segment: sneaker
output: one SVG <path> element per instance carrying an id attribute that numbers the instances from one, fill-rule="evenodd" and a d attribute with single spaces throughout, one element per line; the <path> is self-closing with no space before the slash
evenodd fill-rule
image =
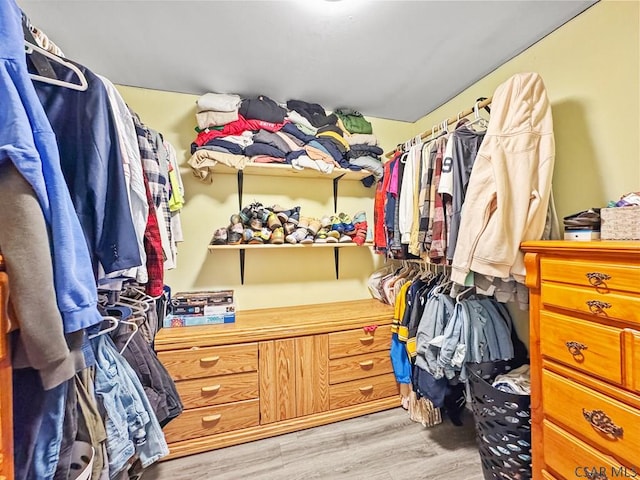
<path id="1" fill-rule="evenodd" d="M 308 233 L 306 228 L 298 228 L 291 234 L 286 236 L 285 239 L 288 243 L 295 244 L 300 242 L 306 238 L 307 234 Z"/>
<path id="2" fill-rule="evenodd" d="M 309 233 L 305 236 L 306 237 L 298 242 L 301 244 L 313 244 L 314 242 L 315 237 L 313 234 Z"/>
<path id="3" fill-rule="evenodd" d="M 339 219 L 342 224 L 344 232 L 345 233 L 353 232 L 355 229 L 355 225 L 354 227 L 353 221 L 350 216 L 346 214 L 341 212 L 338 216 Z"/>
<path id="4" fill-rule="evenodd" d="M 274 244 L 283 244 L 285 240 L 285 236 L 284 231 L 282 227 L 280 227 L 275 229 L 272 233 L 270 238 L 269 243 Z"/>
<path id="5" fill-rule="evenodd" d="M 351 243 L 353 242 L 351 237 L 345 234 L 343 234 L 338 241 L 340 243 Z"/>
<path id="6" fill-rule="evenodd" d="M 210 245 L 223 245 L 227 244 L 228 235 L 227 234 L 227 229 L 225 228 L 219 228 L 214 231 L 214 232 L 213 236 L 210 242 Z"/>

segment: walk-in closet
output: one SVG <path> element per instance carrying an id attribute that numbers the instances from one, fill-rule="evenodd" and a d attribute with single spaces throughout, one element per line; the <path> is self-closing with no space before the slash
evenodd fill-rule
<path id="1" fill-rule="evenodd" d="M 291 480 L 559 480 L 635 478 L 640 471 L 640 0 L 476 1 L 299 0 L 135 1 L 1 0 L 0 5 L 0 329 L 0 480 Z"/>

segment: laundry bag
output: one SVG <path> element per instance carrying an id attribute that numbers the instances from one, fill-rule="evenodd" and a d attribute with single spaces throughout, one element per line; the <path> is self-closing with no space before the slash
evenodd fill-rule
<path id="1" fill-rule="evenodd" d="M 497 362 L 467 363 L 470 398 L 476 427 L 476 434 L 485 480 L 530 480 L 532 475 L 531 470 L 531 407 L 530 395 L 522 395 L 504 392 L 493 387 L 492 383 L 496 376 L 505 373 L 521 365 L 507 360 Z"/>

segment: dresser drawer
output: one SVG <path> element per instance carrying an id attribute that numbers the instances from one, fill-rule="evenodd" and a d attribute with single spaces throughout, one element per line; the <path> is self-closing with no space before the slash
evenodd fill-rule
<path id="1" fill-rule="evenodd" d="M 554 284 L 542 282 L 541 293 L 542 304 L 575 311 L 603 319 L 613 319 L 640 324 L 640 295 L 625 294 L 618 292 L 603 293 L 591 288 Z"/>
<path id="2" fill-rule="evenodd" d="M 637 393 L 640 393 L 640 331 L 629 329 L 625 329 L 623 334 L 624 338 L 624 355 L 625 377 L 625 386 L 629 389 Z"/>
<path id="3" fill-rule="evenodd" d="M 392 372 L 392 367 L 388 350 L 383 351 L 335 359 L 329 361 L 329 383 L 333 384 L 380 375 L 386 373 Z"/>
<path id="4" fill-rule="evenodd" d="M 163 429 L 167 442 L 171 443 L 249 427 L 257 426 L 259 422 L 259 399 L 254 399 L 238 402 L 190 410 L 186 410 Z"/>
<path id="5" fill-rule="evenodd" d="M 621 353 L 621 330 L 613 327 L 607 327 L 591 322 L 542 311 L 540 311 L 540 347 L 542 355 L 566 364 L 584 372 L 595 375 L 620 385 L 622 384 Z"/>
<path id="6" fill-rule="evenodd" d="M 393 373 L 382 375 L 365 379 L 356 380 L 335 385 L 329 386 L 330 400 L 330 409 L 336 409 L 396 395 L 400 392 Z"/>
<path id="7" fill-rule="evenodd" d="M 183 403 L 185 409 L 209 406 L 255 398 L 258 398 L 258 372 L 247 372 L 249 373 L 234 374 L 198 379 L 180 381 L 176 382 L 176 387 Z"/>
<path id="8" fill-rule="evenodd" d="M 547 370 L 542 371 L 542 396 L 544 404 L 545 415 L 556 422 L 563 425 L 579 434 L 591 444 L 601 450 L 613 454 L 622 462 L 632 464 L 638 460 L 640 449 L 640 411 L 608 397 Z"/>
<path id="9" fill-rule="evenodd" d="M 616 290 L 632 292 L 638 292 L 640 273 L 640 266 L 629 266 L 617 264 L 565 259 L 559 259 L 543 257 L 540 261 L 540 273 L 542 280 L 547 280 L 600 289 L 601 290 Z"/>
<path id="10" fill-rule="evenodd" d="M 543 426 L 544 446 L 543 444 L 545 462 L 548 467 L 566 479 L 583 479 L 596 478 L 600 480 L 609 479 L 620 477 L 625 478 L 634 478 L 640 475 L 640 471 L 630 466 L 626 467 L 622 466 L 611 457 L 603 454 L 552 423 L 545 420 Z M 634 475 L 636 470 L 639 475 Z M 554 479 L 550 476 L 545 478 Z"/>
<path id="11" fill-rule="evenodd" d="M 197 378 L 253 371 L 257 371 L 258 359 L 257 342 L 239 345 L 210 347 L 196 347 L 186 350 L 163 351 L 158 353 L 159 358 L 174 380 Z"/>
<path id="12" fill-rule="evenodd" d="M 348 356 L 389 349 L 391 340 L 391 334 L 390 325 L 380 325 L 373 331 L 367 331 L 363 328 L 329 334 L 329 358 L 334 359 Z"/>
<path id="13" fill-rule="evenodd" d="M 545 470 L 543 470 L 542 473 L 542 479 L 545 480 L 559 480 L 557 478 L 553 476 Z"/>

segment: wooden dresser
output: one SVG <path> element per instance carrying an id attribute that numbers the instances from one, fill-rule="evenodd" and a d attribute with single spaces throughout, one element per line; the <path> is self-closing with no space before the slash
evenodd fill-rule
<path id="1" fill-rule="evenodd" d="M 265 309 L 238 312 L 235 324 L 165 328 L 157 334 L 155 346 L 160 359 L 173 377 L 186 410 L 164 428 L 170 449 L 169 459 L 321 425 L 399 406 L 399 394 L 389 357 L 393 308 L 374 300 L 355 301 Z"/>
<path id="2" fill-rule="evenodd" d="M 0 255 L 0 429 L 0 480 L 13 480 L 14 476 L 13 471 L 13 450 L 12 399 L 12 383 L 11 360 L 7 333 L 9 328 L 7 309 L 8 296 L 9 292 L 8 277 L 5 271 L 5 265 L 2 255 Z"/>
<path id="3" fill-rule="evenodd" d="M 624 241 L 549 241 L 522 243 L 528 273 L 526 282 L 530 290 L 530 343 L 532 394 L 533 478 L 550 480 L 575 479 L 604 480 L 616 478 L 640 478 L 640 242 Z"/>

